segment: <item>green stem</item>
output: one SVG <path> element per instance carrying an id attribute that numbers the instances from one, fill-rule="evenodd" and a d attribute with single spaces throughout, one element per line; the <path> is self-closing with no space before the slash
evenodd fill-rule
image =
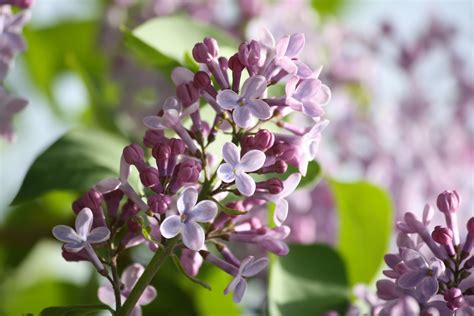
<path id="1" fill-rule="evenodd" d="M 116 311 L 116 316 L 128 316 L 131 312 L 147 286 L 149 285 L 161 266 L 164 262 L 172 253 L 174 248 L 178 242 L 179 238 L 173 238 L 167 243 L 162 251 L 157 251 L 151 260 L 129 295 L 127 299 L 119 310 Z"/>

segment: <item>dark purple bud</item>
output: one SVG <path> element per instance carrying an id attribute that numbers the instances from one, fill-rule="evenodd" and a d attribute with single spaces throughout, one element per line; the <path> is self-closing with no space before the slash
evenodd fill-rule
<path id="1" fill-rule="evenodd" d="M 474 217 L 471 217 L 468 221 L 466 226 L 469 233 L 474 233 Z"/>
<path id="2" fill-rule="evenodd" d="M 185 83 L 178 85 L 176 89 L 176 94 L 177 98 L 181 101 L 184 106 L 186 107 L 198 101 L 200 94 L 199 95 L 199 90 L 195 87 L 193 83 Z"/>
<path id="3" fill-rule="evenodd" d="M 291 160 L 295 157 L 296 153 L 296 150 L 294 146 L 286 143 L 282 141 L 279 141 L 275 143 L 275 144 L 272 148 L 274 155 L 282 160 L 286 161 L 286 162 Z"/>
<path id="4" fill-rule="evenodd" d="M 121 200 L 124 194 L 121 190 L 115 190 L 103 195 L 107 208 L 110 217 L 115 218 L 117 214 L 120 203 Z"/>
<path id="5" fill-rule="evenodd" d="M 282 174 L 286 172 L 288 168 L 288 164 L 285 161 L 281 160 L 277 160 L 274 164 L 266 167 L 261 168 L 258 172 L 263 174 L 266 173 L 273 173 L 273 172 L 277 173 Z"/>
<path id="6" fill-rule="evenodd" d="M 129 200 L 128 199 L 122 207 L 122 210 L 120 216 L 119 224 L 122 225 L 126 223 L 129 219 L 137 214 L 140 210 L 133 201 Z"/>
<path id="7" fill-rule="evenodd" d="M 217 41 L 214 38 L 210 37 L 206 37 L 205 39 L 204 37 L 203 43 L 206 45 L 210 55 L 214 58 L 216 58 L 219 54 L 219 49 Z"/>
<path id="8" fill-rule="evenodd" d="M 98 191 L 95 189 L 91 189 L 91 190 L 85 193 L 82 199 L 83 203 L 85 207 L 89 207 L 91 209 L 96 209 L 100 208 L 102 200 L 102 194 Z"/>
<path id="9" fill-rule="evenodd" d="M 140 173 L 140 177 L 142 184 L 146 187 L 152 187 L 161 183 L 160 182 L 159 174 L 158 170 L 152 167 L 145 167 Z"/>
<path id="10" fill-rule="evenodd" d="M 216 58 L 218 57 L 219 51 L 218 45 L 216 40 L 212 38 L 206 37 L 202 43 L 197 43 L 194 47 L 192 51 L 193 57 L 198 63 L 207 63 Z"/>
<path id="11" fill-rule="evenodd" d="M 83 249 L 80 251 L 76 253 L 69 252 L 64 249 L 64 244 L 62 247 L 62 255 L 65 260 L 71 262 L 85 261 L 89 261 L 89 257 L 85 249 Z"/>
<path id="12" fill-rule="evenodd" d="M 161 143 L 162 144 L 157 144 L 153 147 L 152 152 L 152 156 L 158 161 L 162 161 L 166 160 L 170 157 L 171 153 L 171 149 L 169 145 Z"/>
<path id="13" fill-rule="evenodd" d="M 148 130 L 145 132 L 144 141 L 144 145 L 150 148 L 151 148 L 158 143 L 164 142 L 166 139 L 166 137 L 164 137 L 164 132 L 161 130 Z"/>
<path id="14" fill-rule="evenodd" d="M 474 267 L 474 256 L 471 256 L 464 264 L 464 268 L 469 269 L 470 269 Z"/>
<path id="15" fill-rule="evenodd" d="M 151 211 L 156 213 L 163 214 L 164 214 L 169 207 L 169 206 L 171 202 L 171 198 L 170 197 L 163 194 L 155 194 L 157 195 L 153 195 L 148 198 L 148 204 L 150 208 Z"/>
<path id="16" fill-rule="evenodd" d="M 171 149 L 171 154 L 174 155 L 179 155 L 184 153 L 186 147 L 184 141 L 180 139 L 172 138 L 174 139 L 170 139 L 169 144 L 169 145 Z"/>
<path id="17" fill-rule="evenodd" d="M 452 310 L 456 310 L 459 308 L 463 307 L 465 303 L 464 300 L 462 292 L 459 288 L 450 288 L 445 292 L 444 297 L 444 298 L 447 302 L 448 307 Z"/>
<path id="18" fill-rule="evenodd" d="M 436 226 L 432 233 L 432 236 L 433 240 L 442 245 L 447 245 L 452 244 L 453 239 L 453 235 L 452 231 L 448 228 L 439 226 Z"/>
<path id="19" fill-rule="evenodd" d="M 194 77 L 194 81 L 193 81 L 196 87 L 201 89 L 205 89 L 212 84 L 209 76 L 206 72 L 202 71 L 198 71 L 195 75 Z"/>
<path id="20" fill-rule="evenodd" d="M 437 201 L 437 206 L 440 211 L 446 214 L 450 213 L 454 213 L 458 210 L 461 200 L 459 194 L 454 190 L 452 191 L 445 191 L 438 196 Z"/>
<path id="21" fill-rule="evenodd" d="M 234 201 L 226 204 L 227 209 L 228 208 L 242 212 L 245 212 L 245 209 L 242 201 Z"/>
<path id="22" fill-rule="evenodd" d="M 238 55 L 238 53 L 237 53 L 230 57 L 230 58 L 228 62 L 228 65 L 230 69 L 234 72 L 242 72 L 245 67 L 240 61 Z"/>
<path id="23" fill-rule="evenodd" d="M 123 156 L 126 162 L 130 165 L 134 165 L 138 163 L 143 161 L 144 157 L 144 152 L 140 145 L 135 144 L 131 144 L 131 145 L 126 146 L 123 151 Z"/>
<path id="24" fill-rule="evenodd" d="M 229 67 L 228 65 L 228 61 L 227 58 L 223 57 L 219 57 L 218 61 L 219 63 L 220 68 L 225 72 Z"/>
<path id="25" fill-rule="evenodd" d="M 253 40 L 250 43 L 246 42 L 241 43 L 239 47 L 239 51 L 238 56 L 240 61 L 244 66 L 249 67 L 258 64 L 260 57 L 260 45 L 257 41 Z"/>
<path id="26" fill-rule="evenodd" d="M 259 189 L 267 190 L 270 194 L 276 194 L 280 193 L 283 189 L 283 184 L 281 180 L 277 178 L 273 178 L 266 181 L 260 182 L 256 184 L 256 188 Z"/>
<path id="27" fill-rule="evenodd" d="M 267 149 L 271 148 L 274 144 L 275 139 L 274 134 L 269 131 L 265 129 L 260 129 L 255 135 L 253 143 L 253 149 L 257 149 L 265 152 Z"/>

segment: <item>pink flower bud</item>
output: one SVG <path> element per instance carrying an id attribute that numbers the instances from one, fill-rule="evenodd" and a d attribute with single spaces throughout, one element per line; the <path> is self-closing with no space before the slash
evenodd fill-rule
<path id="1" fill-rule="evenodd" d="M 275 141 L 275 138 L 273 134 L 269 131 L 265 129 L 260 129 L 255 135 L 253 145 L 253 149 L 257 149 L 265 152 L 268 149 L 272 147 Z"/>
<path id="2" fill-rule="evenodd" d="M 164 132 L 161 130 L 148 130 L 145 132 L 144 141 L 144 145 L 150 148 L 151 148 L 157 144 L 158 143 L 164 142 L 166 139 L 164 136 Z"/>
<path id="3" fill-rule="evenodd" d="M 174 155 L 179 155 L 184 153 L 185 149 L 186 148 L 185 143 L 183 140 L 175 138 L 171 139 L 170 138 L 169 145 L 171 149 L 171 154 Z"/>
<path id="4" fill-rule="evenodd" d="M 229 68 L 228 63 L 228 62 L 227 58 L 223 57 L 220 57 L 218 58 L 219 66 L 224 72 Z"/>
<path id="5" fill-rule="evenodd" d="M 459 194 L 454 190 L 452 191 L 445 191 L 438 196 L 437 201 L 437 206 L 440 211 L 446 214 L 449 213 L 453 213 L 457 211 L 459 207 L 461 200 Z"/>
<path id="6" fill-rule="evenodd" d="M 219 54 L 219 49 L 217 41 L 213 38 L 211 37 L 208 37 L 204 38 L 203 42 L 206 46 L 210 55 L 214 58 L 216 58 Z"/>
<path id="7" fill-rule="evenodd" d="M 238 72 L 238 73 L 242 72 L 245 67 L 240 61 L 238 57 L 238 53 L 237 53 L 230 57 L 228 64 L 229 68 L 234 72 Z"/>
<path id="8" fill-rule="evenodd" d="M 463 307 L 465 303 L 464 300 L 462 292 L 459 288 L 451 288 L 446 291 L 444 295 L 444 298 L 447 302 L 448 307 L 452 310 L 456 310 L 459 308 Z"/>
<path id="9" fill-rule="evenodd" d="M 140 173 L 140 177 L 142 184 L 146 187 L 152 187 L 160 183 L 159 175 L 158 170 L 152 167 L 145 167 Z"/>
<path id="10" fill-rule="evenodd" d="M 469 233 L 474 233 L 474 217 L 471 217 L 468 221 L 466 226 Z"/>
<path id="11" fill-rule="evenodd" d="M 202 71 L 198 71 L 195 75 L 194 77 L 194 81 L 193 81 L 196 87 L 202 89 L 206 89 L 210 84 L 211 86 L 211 81 L 209 76 L 206 72 Z"/>
<path id="12" fill-rule="evenodd" d="M 437 225 L 432 233 L 432 238 L 438 243 L 442 245 L 447 245 L 452 244 L 453 237 L 453 233 L 452 232 L 449 228 L 438 226 Z"/>
<path id="13" fill-rule="evenodd" d="M 151 211 L 156 213 L 163 214 L 165 213 L 171 203 L 171 199 L 169 196 L 162 194 L 155 194 L 157 195 L 153 195 L 148 198 L 148 204 L 150 208 Z"/>
<path id="14" fill-rule="evenodd" d="M 199 272 L 199 270 L 203 262 L 203 258 L 202 257 L 199 253 L 189 249 L 185 248 L 184 248 L 181 253 L 180 260 L 184 269 L 188 275 L 195 277 Z"/>
<path id="15" fill-rule="evenodd" d="M 180 100 L 185 107 L 190 106 L 190 105 L 195 103 L 199 99 L 200 93 L 199 95 L 199 90 L 195 87 L 193 83 L 184 83 L 179 85 L 178 85 L 176 89 L 176 95 L 178 99 L 179 100 Z"/>
<path id="16" fill-rule="evenodd" d="M 259 189 L 267 190 L 270 194 L 276 194 L 280 193 L 283 189 L 283 184 L 281 180 L 277 178 L 273 178 L 266 181 L 260 182 L 256 184 L 256 188 Z"/>
<path id="17" fill-rule="evenodd" d="M 219 52 L 219 50 L 218 45 L 216 40 L 212 38 L 206 37 L 203 42 L 204 43 L 197 43 L 194 47 L 192 51 L 193 58 L 199 63 L 207 63 L 214 59 L 218 56 Z"/>
<path id="18" fill-rule="evenodd" d="M 134 165 L 144 160 L 144 152 L 140 145 L 135 144 L 131 144 L 131 145 L 126 146 L 123 151 L 123 156 L 126 162 L 130 165 Z"/>
<path id="19" fill-rule="evenodd" d="M 260 45 L 257 41 L 253 40 L 250 43 L 246 42 L 241 43 L 239 47 L 239 52 L 238 56 L 241 63 L 247 67 L 255 65 L 259 63 L 261 52 Z"/>
<path id="20" fill-rule="evenodd" d="M 171 149 L 169 145 L 165 144 L 158 144 L 154 146 L 152 151 L 152 155 L 157 161 L 161 161 L 166 160 L 170 157 L 171 153 Z"/>

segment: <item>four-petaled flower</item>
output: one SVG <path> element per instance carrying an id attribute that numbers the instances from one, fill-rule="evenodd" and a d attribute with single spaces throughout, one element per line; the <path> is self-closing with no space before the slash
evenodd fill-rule
<path id="1" fill-rule="evenodd" d="M 275 51 L 275 57 L 274 61 L 276 65 L 280 67 L 288 73 L 290 74 L 294 74 L 301 78 L 308 78 L 313 75 L 312 71 L 309 67 L 299 60 L 298 61 L 298 56 L 303 49 L 305 44 L 305 39 L 304 34 L 300 33 L 296 33 L 289 36 L 285 36 L 280 39 L 276 44 Z"/>
<path id="2" fill-rule="evenodd" d="M 182 235 L 184 245 L 191 250 L 198 251 L 204 246 L 205 236 L 203 228 L 197 222 L 211 222 L 217 214 L 217 206 L 213 201 L 205 200 L 197 203 L 198 197 L 198 193 L 196 189 L 192 187 L 187 187 L 182 193 L 178 199 L 177 204 L 179 215 L 172 215 L 167 217 L 160 226 L 161 235 L 168 239 L 172 238 L 179 234 Z"/>
<path id="3" fill-rule="evenodd" d="M 127 267 L 122 273 L 121 282 L 124 285 L 121 289 L 121 301 L 122 303 L 126 300 L 139 278 L 144 272 L 144 267 L 141 265 L 136 263 Z M 157 294 L 156 289 L 152 286 L 148 285 L 139 299 L 136 306 L 132 310 L 129 316 L 138 316 L 142 315 L 140 306 L 149 304 L 156 298 Z M 101 302 L 105 304 L 112 305 L 116 304 L 115 299 L 114 290 L 109 282 L 98 289 L 98 297 Z"/>
<path id="4" fill-rule="evenodd" d="M 287 83 L 285 88 L 286 98 L 286 104 L 296 111 L 300 111 L 311 117 L 318 117 L 324 114 L 324 111 L 322 107 L 328 103 L 331 97 L 330 89 L 325 85 L 323 85 L 319 79 L 313 78 L 300 81 L 299 77 L 293 76 Z"/>
<path id="5" fill-rule="evenodd" d="M 298 173 L 294 173 L 289 176 L 283 183 L 283 190 L 277 194 L 273 194 L 269 195 L 268 199 L 274 202 L 276 206 L 273 217 L 274 222 L 277 226 L 281 226 L 286 219 L 288 214 L 288 202 L 285 198 L 293 193 L 296 189 L 301 179 L 301 175 Z"/>
<path id="6" fill-rule="evenodd" d="M 421 293 L 427 297 L 433 297 L 438 291 L 438 282 L 437 278 L 441 276 L 444 273 L 445 267 L 444 263 L 440 260 L 436 258 L 431 259 L 429 264 L 423 256 L 418 252 L 414 250 L 406 248 L 401 248 L 401 256 L 404 262 L 410 270 L 402 274 L 398 280 L 398 284 L 401 288 L 408 289 L 414 288 L 420 285 Z"/>
<path id="7" fill-rule="evenodd" d="M 233 292 L 233 301 L 238 304 L 242 299 L 246 289 L 247 283 L 245 278 L 254 276 L 264 269 L 268 264 L 268 258 L 261 258 L 257 260 L 251 255 L 243 260 L 239 268 L 238 273 L 234 277 L 234 278 L 226 288 L 224 292 L 226 295 L 231 292 Z"/>
<path id="8" fill-rule="evenodd" d="M 270 107 L 268 104 L 259 98 L 263 96 L 267 86 L 266 78 L 262 76 L 253 76 L 246 80 L 243 85 L 240 96 L 235 92 L 231 90 L 224 90 L 218 93 L 216 100 L 219 105 L 224 109 L 229 110 L 233 110 L 233 119 L 238 126 L 242 128 L 247 128 L 253 125 L 254 121 L 251 116 L 252 115 L 262 120 L 265 120 L 270 118 L 272 114 Z"/>
<path id="9" fill-rule="evenodd" d="M 261 168 L 264 164 L 266 158 L 264 152 L 257 150 L 250 150 L 240 159 L 240 151 L 235 144 L 228 142 L 223 147 L 223 157 L 225 161 L 218 169 L 217 171 L 219 179 L 226 183 L 232 183 L 235 179 L 236 186 L 240 193 L 246 196 L 250 196 L 254 194 L 256 187 L 255 181 L 246 173 L 255 171 Z"/>
<path id="10" fill-rule="evenodd" d="M 91 261 L 99 271 L 103 271 L 104 267 L 91 245 L 92 244 L 101 243 L 110 238 L 110 232 L 108 228 L 104 226 L 95 228 L 91 231 L 93 219 L 93 212 L 88 208 L 83 208 L 78 214 L 75 221 L 75 229 L 65 225 L 58 225 L 53 228 L 52 232 L 55 238 L 64 243 L 64 248 L 67 252 L 76 253 L 84 249 L 85 249 Z"/>

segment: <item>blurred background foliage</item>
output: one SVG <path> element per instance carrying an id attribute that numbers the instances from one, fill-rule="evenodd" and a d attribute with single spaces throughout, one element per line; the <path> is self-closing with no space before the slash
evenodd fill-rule
<path id="1" fill-rule="evenodd" d="M 154 112 L 157 104 L 174 91 L 168 77 L 174 66 L 183 65 L 195 70 L 197 66 L 190 56 L 191 47 L 207 35 L 217 38 L 224 55 L 235 50 L 250 21 L 230 27 L 199 21 L 183 8 L 143 23 L 150 16 L 135 14 L 131 8 L 126 19 L 114 10 L 112 1 L 79 1 L 37 0 L 32 9 L 33 19 L 23 32 L 29 48 L 18 61 L 8 83 L 10 88 L 31 100 L 28 109 L 17 120 L 17 142 L 12 144 L 1 143 L 0 242 L 0 315 L 38 314 L 45 307 L 99 303 L 96 294 L 99 281 L 90 265 L 66 262 L 61 257 L 60 244 L 51 238 L 51 227 L 61 223 L 72 223 L 71 202 L 101 178 L 117 174 L 122 147 L 129 142 L 139 142 L 144 130 L 139 123 L 144 114 Z M 145 315 L 257 315 L 269 313 L 273 315 L 318 315 L 330 309 L 345 313 L 353 299 L 350 288 L 357 283 L 370 284 L 380 271 L 383 257 L 389 246 L 394 214 L 390 192 L 358 178 L 343 181 L 330 172 L 325 171 L 325 164 L 312 163 L 303 184 L 310 187 L 319 186 L 321 180 L 329 188 L 337 210 L 336 240 L 331 246 L 319 244 L 292 245 L 289 257 L 274 258 L 267 277 L 252 282 L 242 305 L 237 306 L 222 292 L 231 277 L 220 271 L 204 265 L 199 277 L 212 285 L 212 292 L 184 278 L 170 261 L 160 270 L 154 284 L 158 291 L 158 299 L 143 309 Z M 374 9 L 370 2 L 311 0 L 309 6 L 321 24 L 342 23 L 347 20 L 367 28 L 393 7 Z M 359 105 L 370 107 L 373 101 L 369 91 L 357 83 L 349 83 L 346 88 Z M 139 247 L 128 251 L 130 259 L 145 263 L 151 255 Z M 229 0 L 209 1 L 217 6 L 236 4 Z M 279 1 L 268 1 L 267 6 L 277 5 Z M 120 262 L 122 268 L 129 262 Z"/>

